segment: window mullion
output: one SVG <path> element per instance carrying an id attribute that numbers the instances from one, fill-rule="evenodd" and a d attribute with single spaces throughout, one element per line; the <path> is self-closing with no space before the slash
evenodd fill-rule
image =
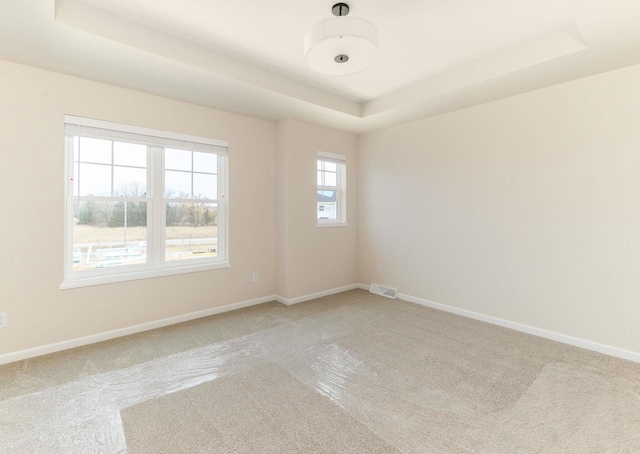
<path id="1" fill-rule="evenodd" d="M 343 210 L 344 210 L 344 200 L 342 200 L 342 164 L 336 164 L 336 185 L 338 189 L 336 193 L 336 201 L 338 204 L 338 209 L 336 210 L 337 220 L 339 222 L 343 222 L 345 218 Z"/>
<path id="2" fill-rule="evenodd" d="M 76 117 L 65 116 L 66 183 L 65 246 L 64 251 L 65 273 L 62 289 L 228 267 L 228 175 L 227 142 L 132 127 Z M 190 177 L 190 198 L 186 200 L 166 199 L 166 190 L 188 189 L 185 175 L 169 173 L 176 180 L 166 180 L 165 164 L 170 166 L 173 157 L 165 146 L 177 151 L 190 152 L 191 167 L 187 173 Z M 115 150 L 124 142 L 122 150 L 131 153 L 132 160 L 124 159 L 116 182 L 115 167 Z M 135 197 L 116 196 L 114 184 L 128 188 L 141 188 L 146 181 L 146 193 L 135 192 Z M 217 197 L 210 199 L 195 199 L 195 175 L 199 176 L 198 186 L 203 194 L 211 197 L 217 180 Z M 168 217 L 166 204 L 175 202 L 188 204 L 175 213 L 178 218 Z M 177 241 L 171 240 L 167 259 L 167 218 L 175 228 Z M 215 220 L 214 206 L 217 206 L 218 233 L 217 237 L 218 253 L 214 254 L 215 239 L 212 225 Z M 210 172 L 213 163 L 210 157 L 195 155 L 196 150 L 200 153 L 209 153 L 217 155 L 217 172 Z M 178 168 L 188 167 L 188 155 L 176 160 Z M 79 161 L 92 166 L 81 167 Z M 80 196 L 80 186 L 86 195 Z M 146 165 L 141 163 L 146 155 Z"/>
<path id="3" fill-rule="evenodd" d="M 81 168 L 80 163 L 82 159 L 81 152 L 81 142 L 78 137 L 77 143 L 78 151 L 78 169 L 76 179 L 77 177 L 78 193 L 78 197 L 81 192 L 81 185 L 80 187 L 81 179 Z M 72 168 L 71 175 L 75 174 L 74 173 L 75 165 L 74 161 L 75 157 L 73 149 L 74 147 L 75 138 L 72 138 L 73 142 L 69 144 L 71 145 L 69 150 L 70 154 L 70 159 L 72 163 Z"/>
<path id="4" fill-rule="evenodd" d="M 190 176 L 191 182 L 191 198 L 195 198 L 194 189 L 194 153 L 192 150 L 191 155 L 191 172 Z"/>
<path id="5" fill-rule="evenodd" d="M 147 146 L 147 195 L 147 264 L 153 266 L 155 262 L 155 255 L 153 250 L 153 246 L 155 242 L 153 237 L 154 227 L 154 217 L 157 210 L 153 202 L 153 198 L 155 191 L 155 181 L 156 171 L 154 165 L 154 161 L 153 157 L 154 151 L 151 146 Z"/>
<path id="6" fill-rule="evenodd" d="M 151 203 L 153 207 L 152 211 L 151 230 L 151 247 L 147 249 L 151 250 L 151 264 L 155 266 L 162 264 L 164 261 L 163 249 L 165 236 L 164 222 L 165 214 L 163 198 L 164 192 L 164 148 L 149 146 L 149 157 L 151 164 L 153 178 L 152 183 Z"/>
<path id="7" fill-rule="evenodd" d="M 111 162 L 110 166 L 111 176 L 111 196 L 115 195 L 114 194 L 114 160 L 114 143 L 115 142 L 111 141 Z"/>
<path id="8" fill-rule="evenodd" d="M 67 158 L 66 175 L 66 203 L 65 234 L 65 249 L 64 253 L 65 269 L 65 277 L 70 275 L 73 269 L 73 248 L 74 202 L 74 186 L 73 177 L 80 178 L 74 175 L 75 164 L 74 159 L 73 137 L 65 136 L 65 150 Z M 78 187 L 79 189 L 79 180 Z"/>
<path id="9" fill-rule="evenodd" d="M 336 168 L 336 201 L 337 207 L 336 214 L 337 220 L 341 222 L 344 218 L 342 210 L 343 206 L 342 197 L 342 190 L 341 171 L 342 165 L 337 163 Z"/>
<path id="10" fill-rule="evenodd" d="M 346 210 L 347 206 L 346 195 L 347 195 L 346 190 L 347 181 L 346 168 L 346 163 L 340 163 L 337 167 L 337 184 L 339 188 L 338 196 L 339 204 L 339 208 L 340 218 L 341 222 L 347 222 L 347 214 Z"/>
<path id="11" fill-rule="evenodd" d="M 228 258 L 228 236 L 227 232 L 228 224 L 227 213 L 228 213 L 226 205 L 228 203 L 227 190 L 228 164 L 227 157 L 218 156 L 217 161 L 218 176 L 217 179 L 217 193 L 218 197 L 217 210 L 218 214 L 217 237 L 217 254 Z"/>

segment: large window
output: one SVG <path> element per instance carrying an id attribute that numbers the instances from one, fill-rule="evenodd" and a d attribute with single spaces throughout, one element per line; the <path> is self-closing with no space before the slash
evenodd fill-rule
<path id="1" fill-rule="evenodd" d="M 228 266 L 227 207 L 227 142 L 76 117 L 65 116 L 65 136 L 67 160 L 66 229 L 65 280 L 60 288 L 69 288 L 224 267 Z"/>
<path id="2" fill-rule="evenodd" d="M 346 157 L 322 152 L 317 156 L 317 221 L 319 227 L 336 226 L 342 226 L 346 225 Z"/>

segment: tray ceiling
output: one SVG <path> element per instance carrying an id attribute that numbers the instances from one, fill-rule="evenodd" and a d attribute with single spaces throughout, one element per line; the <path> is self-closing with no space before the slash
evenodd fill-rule
<path id="1" fill-rule="evenodd" d="M 640 62 L 640 4 L 633 0 L 411 0 L 396 2 L 377 0 L 356 0 L 349 2 L 352 15 L 366 19 L 379 29 L 381 56 L 373 67 L 352 76 L 329 76 L 316 73 L 305 64 L 303 44 L 304 33 L 316 23 L 331 16 L 331 1 L 259 0 L 232 2 L 217 0 L 186 0 L 179 2 L 164 0 L 0 0 L 0 58 L 245 114 L 276 120 L 291 117 L 357 132 L 384 127 L 485 102 Z"/>

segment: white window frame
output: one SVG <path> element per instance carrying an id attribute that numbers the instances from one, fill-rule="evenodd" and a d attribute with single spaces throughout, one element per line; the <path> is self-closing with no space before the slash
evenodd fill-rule
<path id="1" fill-rule="evenodd" d="M 317 219 L 317 227 L 321 228 L 330 227 L 348 227 L 347 218 L 347 157 L 343 155 L 319 151 L 316 158 L 316 195 L 318 190 L 322 190 L 337 191 L 336 199 L 337 201 L 337 219 Z M 333 162 L 337 164 L 337 187 L 325 186 L 317 184 L 317 160 L 322 160 L 326 162 Z M 317 212 L 317 196 L 316 198 L 316 214 Z"/>
<path id="2" fill-rule="evenodd" d="M 229 258 L 229 247 L 228 142 L 224 141 L 80 117 L 65 114 L 65 214 L 64 275 L 60 290 L 73 288 L 121 282 L 224 268 L 230 267 Z M 73 135 L 103 138 L 107 140 L 135 142 L 147 145 L 147 197 L 141 201 L 147 201 L 147 264 L 124 265 L 111 268 L 85 270 L 73 270 L 73 233 L 74 219 L 73 202 L 81 196 L 74 196 L 74 155 L 72 140 Z M 165 261 L 165 246 L 166 212 L 164 205 L 168 199 L 164 198 L 164 147 L 212 153 L 217 155 L 218 186 L 217 199 L 206 199 L 205 203 L 215 203 L 218 207 L 217 253 L 216 257 L 169 262 Z M 81 197 L 90 201 L 93 196 Z M 100 197 L 98 199 L 108 201 L 110 198 Z M 114 202 L 122 198 L 113 197 Z M 177 202 L 184 201 L 176 198 Z"/>

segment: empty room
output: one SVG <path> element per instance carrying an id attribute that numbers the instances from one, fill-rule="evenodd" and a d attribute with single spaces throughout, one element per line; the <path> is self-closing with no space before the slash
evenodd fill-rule
<path id="1" fill-rule="evenodd" d="M 0 187 L 3 197 L 0 249 L 0 454 L 355 453 L 466 454 L 640 454 L 640 2 L 636 0 L 271 0 L 0 0 Z"/>

